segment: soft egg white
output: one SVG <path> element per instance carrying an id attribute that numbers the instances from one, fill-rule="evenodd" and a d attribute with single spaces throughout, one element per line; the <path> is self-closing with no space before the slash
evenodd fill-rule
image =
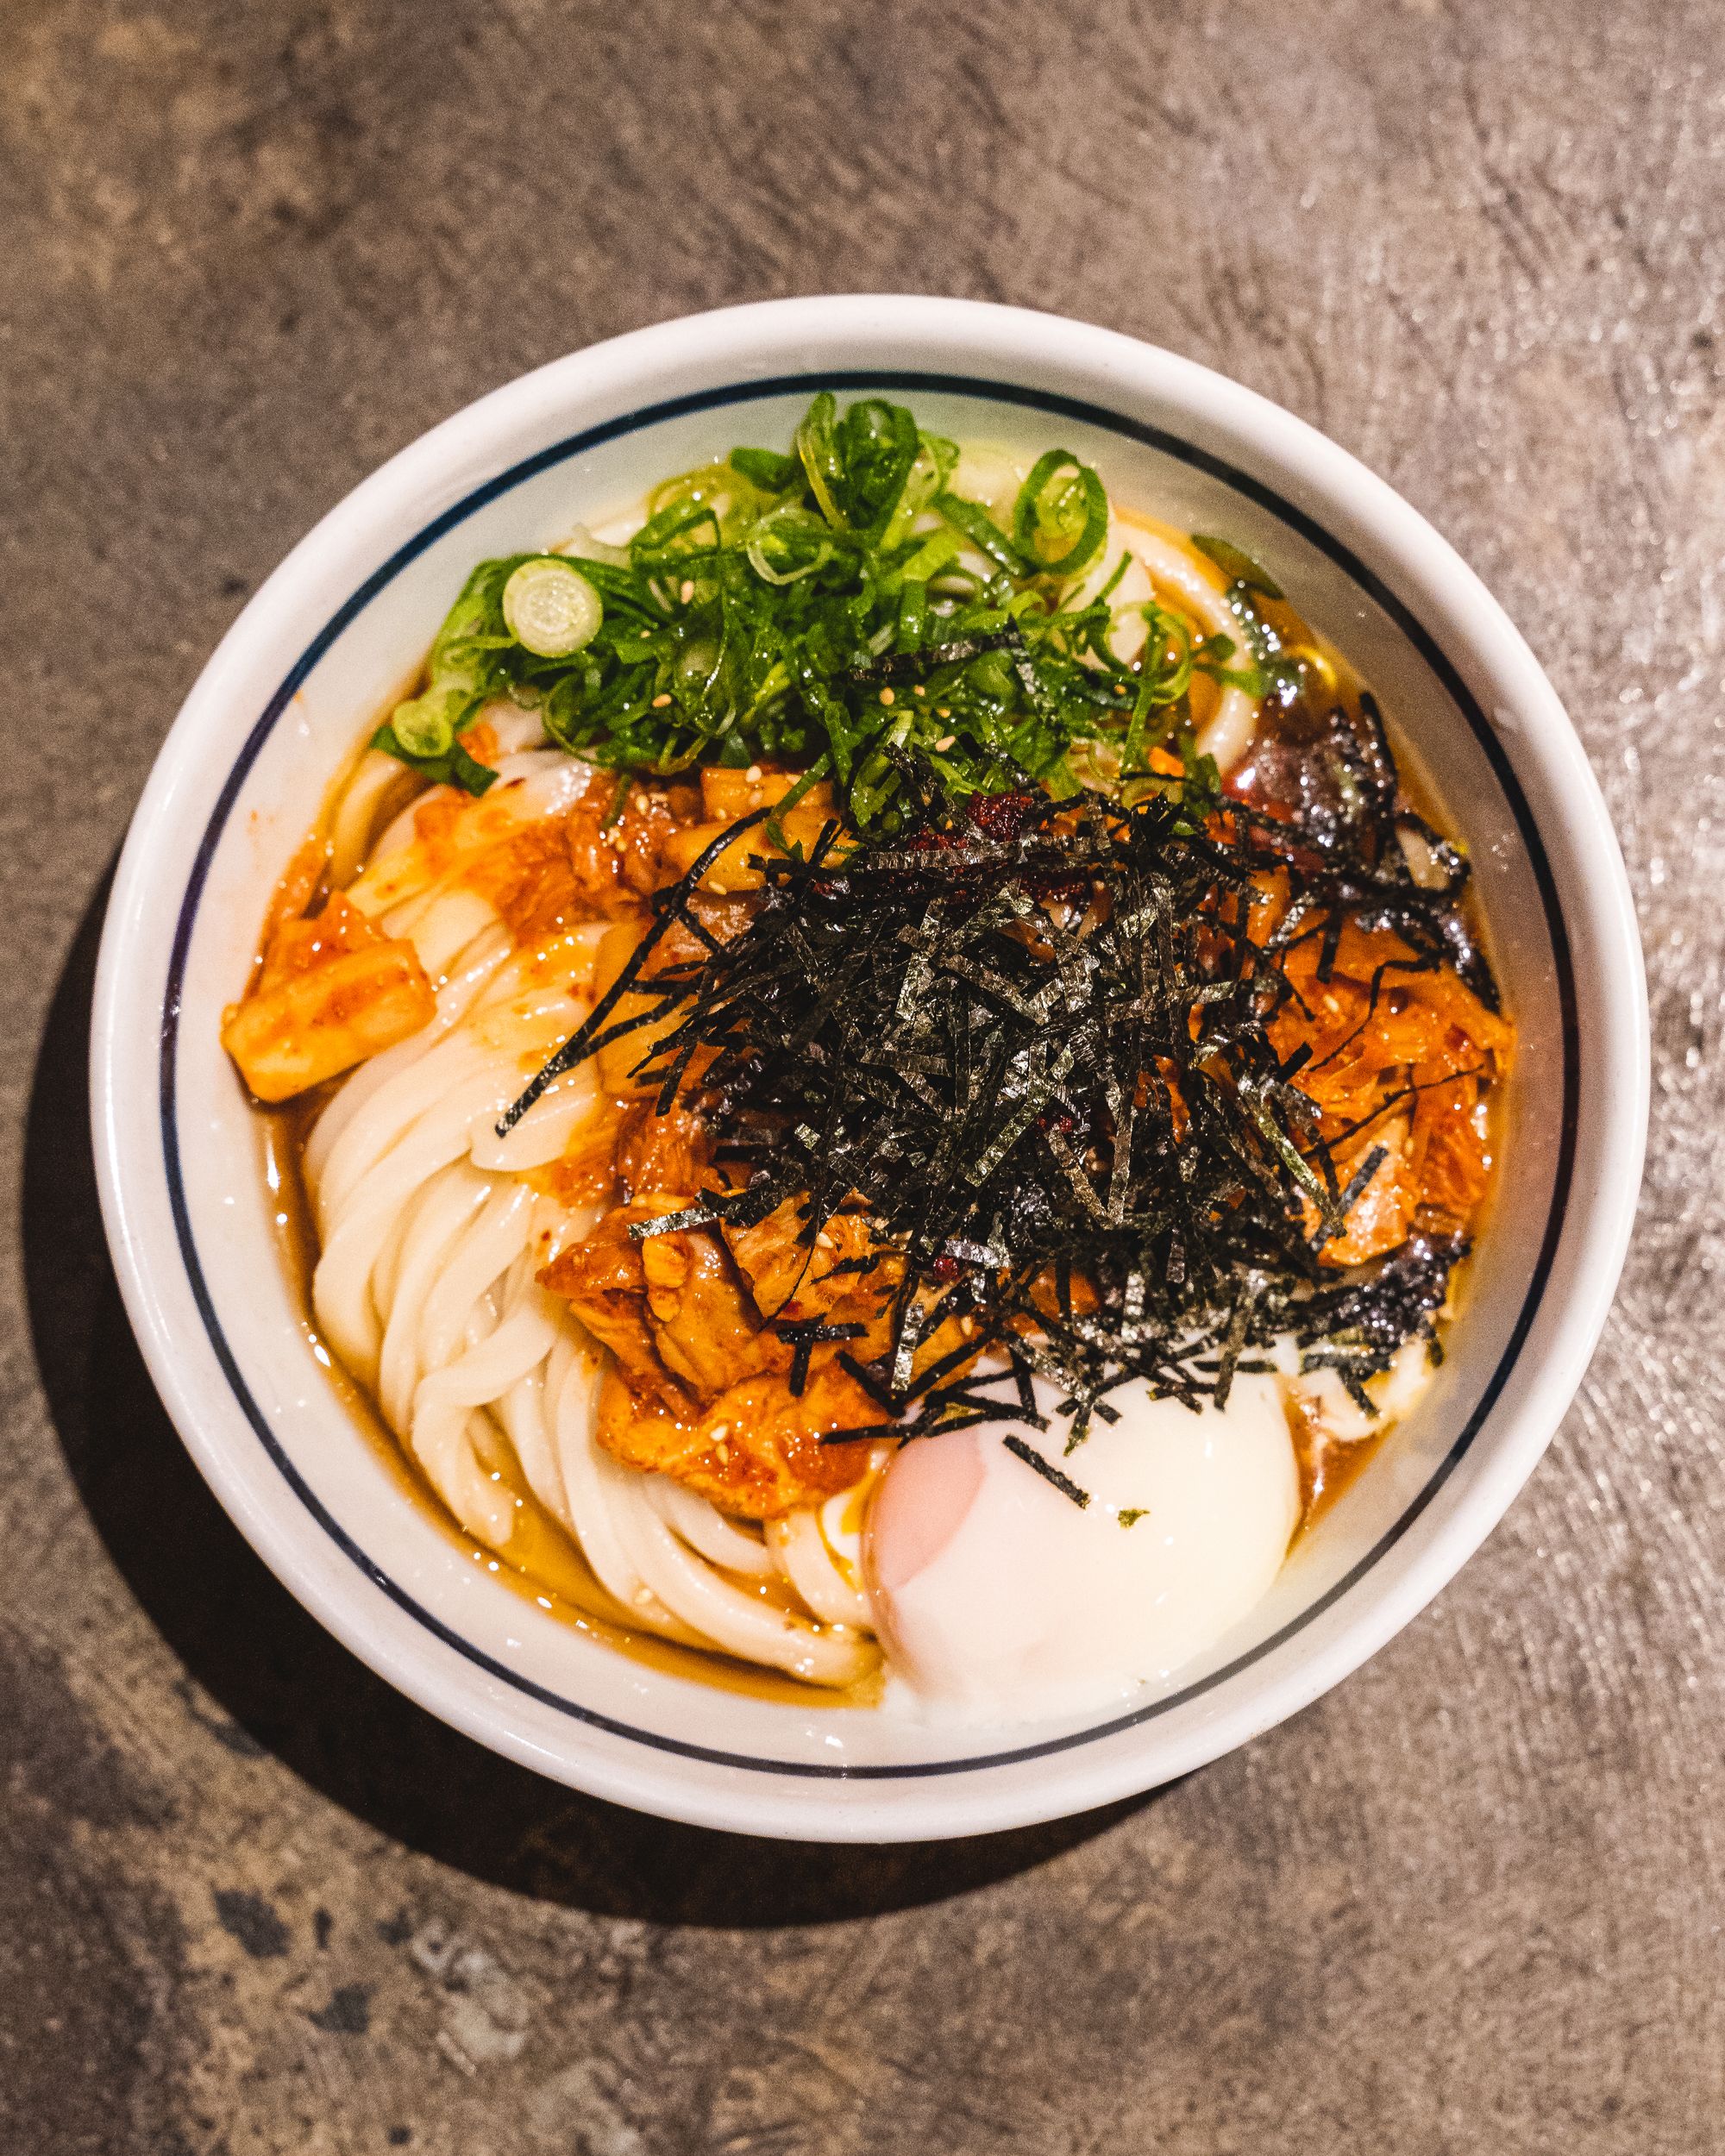
<path id="1" fill-rule="evenodd" d="M 1050 1426 L 1013 1431 L 1091 1494 L 1082 1509 L 1007 1448 L 1000 1424 L 917 1441 L 899 1451 L 882 1476 L 865 1531 L 864 1571 L 872 1611 L 904 1708 L 969 1720 L 1009 1721 L 1094 1709 L 1170 1676 L 1214 1644 L 1262 1597 L 1278 1571 L 1300 1515 L 1298 1469 L 1278 1378 L 1265 1373 L 1237 1377 L 1226 1411 L 1151 1398 L 1141 1382 L 1111 1395 L 1118 1422 L 1095 1421 L 1082 1446 L 1065 1457 L 1069 1424 L 1053 1411 L 1058 1392 L 1038 1382 L 1038 1406 Z"/>

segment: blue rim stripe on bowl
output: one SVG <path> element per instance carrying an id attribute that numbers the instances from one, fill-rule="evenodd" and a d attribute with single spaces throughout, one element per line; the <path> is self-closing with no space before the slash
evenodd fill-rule
<path id="1" fill-rule="evenodd" d="M 181 1257 L 213 1351 L 241 1409 L 289 1488 L 342 1551 L 408 1615 L 467 1660 L 536 1701 L 586 1724 L 662 1752 L 750 1772 L 827 1780 L 901 1780 L 961 1773 L 1019 1764 L 1107 1739 L 1197 1698 L 1271 1653 L 1341 1600 L 1412 1527 L 1470 1447 L 1509 1378 L 1541 1303 L 1562 1231 L 1573 1169 L 1578 1103 L 1578 1031 L 1571 950 L 1549 862 L 1527 800 L 1484 712 L 1434 638 L 1405 605 L 1351 550 L 1309 516 L 1228 461 L 1164 430 L 1081 400 L 1004 383 L 947 373 L 868 370 L 779 376 L 697 392 L 639 409 L 551 445 L 485 482 L 423 528 L 358 587 L 312 640 L 267 705 L 229 773 L 192 863 L 172 942 L 160 1042 L 160 1109 L 166 1175 Z M 1528 851 L 1553 952 L 1563 1038 L 1563 1094 L 1556 1175 L 1538 1257 L 1510 1338 L 1471 1417 L 1423 1488 L 1370 1551 L 1301 1614 L 1234 1661 L 1174 1693 L 1083 1730 L 984 1755 L 910 1764 L 848 1764 L 762 1758 L 694 1744 L 633 1727 L 566 1698 L 484 1652 L 421 1605 L 348 1534 L 295 1469 L 249 1390 L 218 1319 L 191 1228 L 179 1157 L 176 1112 L 176 1069 L 181 998 L 191 937 L 214 853 L 248 774 L 292 699 L 318 661 L 363 609 L 417 556 L 481 507 L 535 475 L 605 442 L 682 415 L 818 389 L 947 392 L 1024 406 L 1120 435 L 1204 472 L 1265 510 L 1333 561 L 1401 630 L 1435 674 L 1481 745 Z"/>

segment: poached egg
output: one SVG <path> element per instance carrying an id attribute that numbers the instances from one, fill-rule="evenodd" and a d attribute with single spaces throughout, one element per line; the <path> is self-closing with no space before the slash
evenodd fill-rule
<path id="1" fill-rule="evenodd" d="M 1059 1391 L 1038 1379 L 1036 1404 L 1048 1427 L 987 1426 L 914 1441 L 894 1454 L 877 1488 L 864 1532 L 863 1572 L 872 1614 L 906 1710 L 950 1720 L 1000 1722 L 1092 1710 L 1171 1675 L 1213 1645 L 1262 1597 L 1280 1568 L 1300 1516 L 1299 1472 L 1280 1379 L 1265 1372 L 1237 1376 L 1225 1409 L 1153 1398 L 1141 1381 L 1109 1395 L 1119 1420 L 1094 1420 L 1086 1439 L 1067 1456 L 1070 1422 L 1055 1410 Z M 1088 1494 L 1082 1507 L 1007 1447 L 1010 1434 Z"/>

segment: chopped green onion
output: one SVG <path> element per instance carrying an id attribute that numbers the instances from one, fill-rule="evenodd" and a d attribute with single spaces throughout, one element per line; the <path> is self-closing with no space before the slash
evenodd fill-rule
<path id="1" fill-rule="evenodd" d="M 1038 460 L 1020 490 L 1014 510 L 1013 542 L 1019 554 L 1044 575 L 1073 576 L 1088 564 L 1101 547 L 1107 528 L 1108 500 L 1099 475 L 1067 450 L 1051 449 Z"/>
<path id="2" fill-rule="evenodd" d="M 633 542 L 634 549 L 663 549 L 674 537 L 693 535 L 703 523 L 710 526 L 712 544 L 726 544 L 768 507 L 771 490 L 762 490 L 729 459 L 698 467 L 658 485 L 648 498 L 648 522 Z M 692 547 L 707 543 L 690 538 Z"/>
<path id="3" fill-rule="evenodd" d="M 417 759 L 435 758 L 447 754 L 455 739 L 455 730 L 445 712 L 426 699 L 406 701 L 396 708 L 391 724 L 395 742 L 405 755 Z"/>
<path id="4" fill-rule="evenodd" d="M 1013 543 L 980 505 L 944 491 L 934 497 L 932 506 L 1006 574 L 1019 579 L 1031 573 L 1031 567 Z"/>
<path id="5" fill-rule="evenodd" d="M 910 651 L 922 642 L 927 617 L 927 585 L 919 580 L 906 579 L 900 587 L 895 640 L 900 650 Z"/>
<path id="6" fill-rule="evenodd" d="M 958 445 L 945 439 L 924 433 L 919 436 L 917 450 L 897 505 L 879 538 L 883 550 L 891 550 L 911 536 L 915 520 L 931 504 L 935 495 L 943 490 L 959 458 Z"/>
<path id="7" fill-rule="evenodd" d="M 589 644 L 598 632 L 603 617 L 603 604 L 593 584 L 566 558 L 540 555 L 524 563 L 510 576 L 502 593 L 503 620 L 517 641 L 536 657 L 564 658 Z"/>
<path id="8" fill-rule="evenodd" d="M 801 469 L 797 458 L 767 449 L 740 447 L 730 452 L 729 461 L 737 471 L 768 494 L 785 493 L 798 479 Z"/>
<path id="9" fill-rule="evenodd" d="M 476 797 L 484 793 L 498 777 L 497 770 L 475 760 L 457 740 L 452 740 L 444 752 L 423 756 L 412 753 L 402 741 L 392 721 L 376 730 L 368 746 L 390 755 L 410 766 L 430 783 L 453 785 Z"/>
<path id="10" fill-rule="evenodd" d="M 670 774 L 717 762 L 831 772 L 848 821 L 884 837 L 902 827 L 935 782 L 950 799 L 1038 787 L 1067 799 L 1098 769 L 1138 774 L 1151 749 L 1189 736 L 1191 676 L 1302 693 L 1249 583 L 1229 585 L 1240 648 L 1195 636 L 1151 602 L 1120 605 L 1125 550 L 1105 576 L 1107 503 L 1099 478 L 1067 450 L 1049 450 L 1001 498 L 1004 530 L 988 505 L 950 491 L 957 447 L 919 428 L 911 409 L 877 395 L 843 407 L 826 392 L 807 407 L 790 454 L 744 447 L 653 488 L 644 523 L 626 548 L 602 548 L 582 534 L 557 554 L 515 555 L 477 565 L 437 634 L 423 685 L 379 743 L 431 780 L 481 789 L 491 775 L 459 747 L 463 730 L 492 698 L 536 711 L 552 743 L 609 771 Z M 1129 615 L 1143 613 L 1151 631 L 1128 686 L 1112 643 Z M 1254 564 L 1205 542 L 1210 557 L 1266 583 Z"/>
<path id="11" fill-rule="evenodd" d="M 677 490 L 654 511 L 630 542 L 630 560 L 637 565 L 648 557 L 664 556 L 674 553 L 674 542 L 690 541 L 690 535 L 704 525 L 710 528 L 712 546 L 722 544 L 721 523 L 717 507 L 697 494 Z M 662 488 L 656 491 L 656 496 L 666 492 Z M 676 551 L 688 552 L 688 545 Z"/>
<path id="12" fill-rule="evenodd" d="M 945 528 L 929 535 L 904 565 L 900 573 L 906 582 L 917 581 L 928 583 L 951 566 L 960 552 L 962 542 L 956 530 Z"/>
<path id="13" fill-rule="evenodd" d="M 876 398 L 853 403 L 838 424 L 834 440 L 842 461 L 850 522 L 871 534 L 883 532 L 893 522 L 921 450 L 921 438 L 910 410 Z"/>
<path id="14" fill-rule="evenodd" d="M 748 560 L 756 574 L 771 585 L 783 586 L 816 573 L 833 557 L 834 546 L 826 526 L 809 511 L 794 505 L 785 505 L 771 511 L 756 523 L 745 548 Z"/>
<path id="15" fill-rule="evenodd" d="M 815 398 L 797 431 L 794 444 L 821 514 L 834 528 L 842 528 L 848 523 L 837 498 L 844 480 L 844 469 L 837 447 L 835 421 L 836 401 L 831 392 L 823 392 Z"/>

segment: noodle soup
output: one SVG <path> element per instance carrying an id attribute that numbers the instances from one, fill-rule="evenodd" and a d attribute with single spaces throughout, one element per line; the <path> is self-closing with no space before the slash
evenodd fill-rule
<path id="1" fill-rule="evenodd" d="M 1408 793 L 1372 696 L 1226 537 L 1172 531 L 1058 448 L 1033 460 L 931 437 L 902 406 L 819 399 L 787 449 L 741 448 L 558 552 L 480 564 L 437 636 L 419 687 L 371 737 L 283 881 L 223 1039 L 256 1098 L 271 1104 L 305 1194 L 311 1321 L 424 1495 L 549 1607 L 729 1680 L 745 1669 L 896 1711 L 1010 1720 L 1105 1702 L 1189 1663 L 1262 1597 L 1297 1533 L 1424 1386 L 1494 1166 L 1493 1114 L 1514 1039 L 1469 920 L 1465 862 Z"/>

